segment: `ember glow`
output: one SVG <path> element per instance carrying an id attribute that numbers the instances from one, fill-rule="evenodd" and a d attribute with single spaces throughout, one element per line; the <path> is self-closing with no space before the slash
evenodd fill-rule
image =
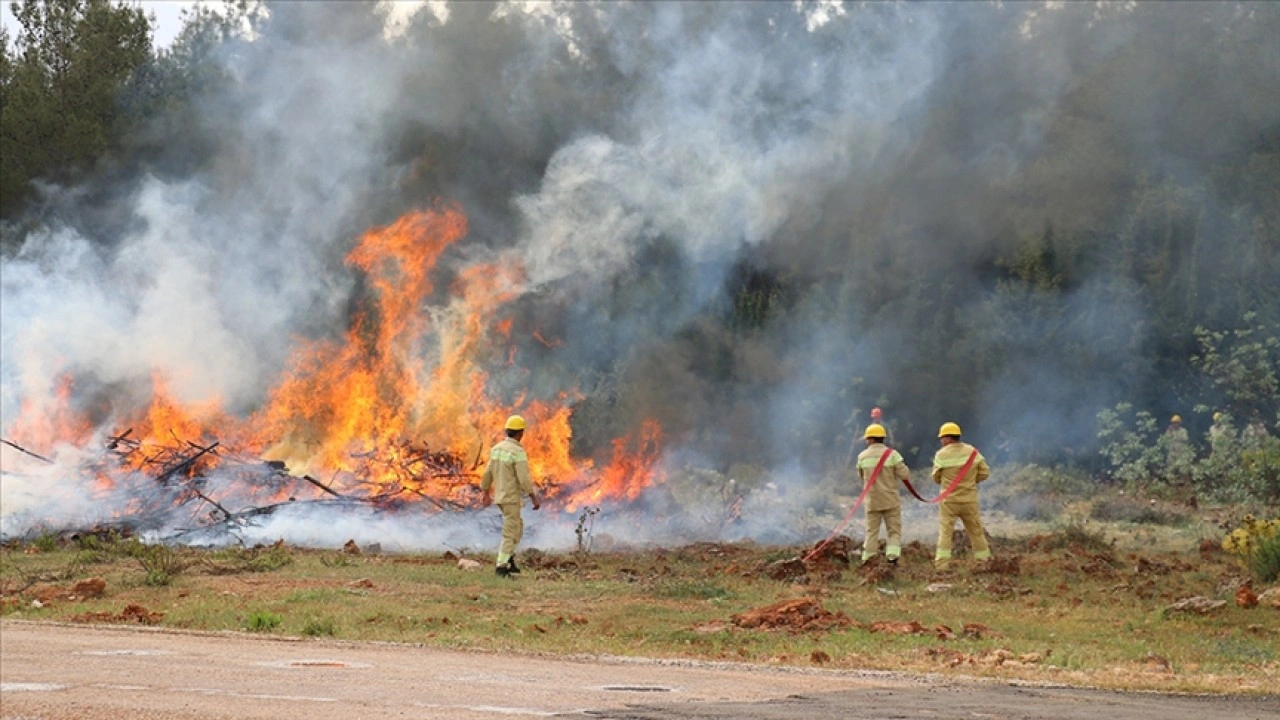
<path id="1" fill-rule="evenodd" d="M 635 500 L 646 487 L 664 481 L 658 464 L 664 438 L 658 422 L 645 419 L 632 435 L 615 439 L 607 464 L 571 455 L 571 404 L 582 396 L 572 387 L 552 398 L 500 397 L 490 389 L 488 367 L 502 367 L 519 358 L 512 338 L 520 331 L 506 311 L 522 291 L 523 273 L 518 262 L 467 265 L 458 272 L 441 299 L 434 282 L 441 255 L 468 233 L 467 219 L 459 207 L 442 204 L 431 209 L 411 212 L 389 225 L 367 231 L 346 257 L 346 263 L 363 277 L 367 289 L 341 339 L 297 339 L 284 372 L 257 411 L 243 418 L 227 413 L 217 401 L 184 405 L 172 396 L 164 372 L 153 371 L 149 400 L 123 410 L 115 397 L 105 419 L 97 421 L 76 392 L 76 379 L 64 373 L 49 403 L 23 402 L 19 416 L 6 430 L 6 438 L 38 454 L 66 445 L 87 450 L 99 442 L 113 462 L 97 461 L 88 472 L 101 490 L 109 489 L 123 476 L 197 477 L 223 465 L 272 469 L 274 487 L 243 488 L 242 496 L 283 501 L 305 493 L 388 499 L 437 509 L 474 507 L 480 471 L 507 415 L 520 412 L 530 423 L 524 439 L 535 481 L 553 505 L 570 512 L 594 503 Z M 203 450 L 199 457 L 175 471 L 174 460 Z M 262 481 L 262 471 L 242 474 L 246 483 Z M 281 483 L 291 476 L 308 482 Z"/>

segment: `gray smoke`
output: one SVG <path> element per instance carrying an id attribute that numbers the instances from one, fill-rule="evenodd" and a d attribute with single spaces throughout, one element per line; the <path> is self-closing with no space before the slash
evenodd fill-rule
<path id="1" fill-rule="evenodd" d="M 672 469 L 691 457 L 722 471 L 740 462 L 772 469 L 794 503 L 847 448 L 850 430 L 873 404 L 889 404 L 898 434 L 923 447 L 913 464 L 927 463 L 930 430 L 945 418 L 961 420 L 978 442 L 1088 444 L 1093 414 L 1126 388 L 1136 341 L 1149 309 L 1110 257 L 1051 308 L 1013 294 L 993 299 L 981 271 L 1051 225 L 1061 236 L 1112 223 L 1126 208 L 1138 167 L 1192 177 L 1280 118 L 1274 92 L 1280 61 L 1261 39 L 1280 24 L 1273 6 L 1183 3 L 1173 6 L 1065 4 L 594 3 L 544 5 L 449 3 L 446 15 L 418 11 L 398 37 L 386 37 L 383 12 L 365 4 L 276 4 L 255 35 L 226 42 L 209 59 L 223 77 L 194 98 L 194 121 L 165 142 L 144 175 L 111 178 L 110 211 L 88 206 L 77 189 L 56 189 L 40 224 L 1 268 L 0 427 L 8 429 L 23 403 L 44 403 L 64 370 L 78 378 L 77 395 L 107 432 L 160 369 L 183 402 L 217 399 L 234 412 L 252 412 L 279 374 L 295 338 L 340 334 L 364 288 L 342 258 L 363 230 L 441 200 L 461 204 L 472 232 L 437 271 L 442 277 L 510 250 L 525 265 L 527 284 L 515 310 L 520 373 L 492 358 L 496 385 L 543 398 L 579 385 L 587 396 L 575 416 L 575 444 L 587 456 L 651 416 L 664 424 Z M 764 310 L 742 305 L 752 282 L 777 293 Z M 1089 388 L 1062 380 L 1101 367 Z M 549 348 L 531 340 L 534 331 L 561 341 Z M 1027 205 L 1023 194 L 1055 203 L 1052 209 Z"/>

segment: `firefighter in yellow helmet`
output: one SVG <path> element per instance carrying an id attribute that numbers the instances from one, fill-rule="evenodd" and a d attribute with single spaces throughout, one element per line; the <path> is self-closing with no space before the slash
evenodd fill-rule
<path id="1" fill-rule="evenodd" d="M 865 501 L 866 535 L 861 559 L 864 563 L 878 553 L 880 524 L 885 524 L 887 534 L 886 557 L 890 563 L 897 563 L 901 552 L 901 509 L 899 493 L 900 480 L 909 478 L 907 466 L 899 452 L 885 446 L 886 429 L 881 424 L 870 424 L 864 432 L 865 449 L 858 455 L 856 465 L 859 476 L 865 485 L 881 460 L 888 453 L 880 472 Z"/>
<path id="2" fill-rule="evenodd" d="M 1157 443 L 1165 450 L 1166 465 L 1166 474 L 1180 484 L 1185 484 L 1190 481 L 1191 467 L 1195 460 L 1195 449 L 1191 446 L 1188 432 L 1182 424 L 1182 419 L 1180 415 L 1175 414 L 1171 418 L 1164 435 Z"/>
<path id="3" fill-rule="evenodd" d="M 879 426 L 884 432 L 884 442 L 890 447 L 896 446 L 892 426 L 884 420 L 884 415 L 881 407 L 872 407 L 869 413 L 871 423 L 861 431 L 861 435 L 855 434 L 851 441 L 846 461 L 846 466 L 853 464 L 858 453 L 865 449 L 864 445 L 858 443 L 858 437 L 865 439 L 866 430 L 873 426 Z"/>
<path id="4" fill-rule="evenodd" d="M 985 458 L 972 446 L 961 441 L 961 430 L 957 423 L 947 422 L 942 425 L 939 432 L 941 447 L 934 457 L 932 479 L 942 487 L 947 489 L 963 469 L 964 476 L 951 494 L 941 502 L 938 542 L 935 557 L 935 566 L 940 569 L 948 568 L 952 555 L 952 538 L 955 520 L 961 520 L 973 548 L 975 559 L 982 560 L 990 558 L 991 554 L 979 513 L 978 484 L 990 477 L 990 471 Z"/>
<path id="5" fill-rule="evenodd" d="M 540 498 L 531 481 L 526 452 L 520 442 L 526 427 L 525 419 L 518 415 L 511 415 L 505 423 L 506 438 L 491 449 L 488 462 L 481 481 L 482 505 L 486 507 L 495 501 L 503 514 L 502 539 L 496 561 L 496 575 L 507 577 L 521 572 L 515 563 L 516 548 L 522 537 L 524 528 L 521 510 L 524 495 L 529 495 L 534 511 L 540 508 Z"/>
<path id="6" fill-rule="evenodd" d="M 1212 414 L 1212 424 L 1208 431 L 1208 437 L 1211 456 L 1221 456 L 1230 455 L 1236 442 L 1236 434 L 1232 422 L 1232 418 L 1226 413 L 1219 411 Z"/>

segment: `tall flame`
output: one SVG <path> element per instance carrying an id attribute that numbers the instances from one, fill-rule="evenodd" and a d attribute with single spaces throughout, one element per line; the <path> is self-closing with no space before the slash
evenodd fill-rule
<path id="1" fill-rule="evenodd" d="M 238 452 L 285 464 L 292 474 L 344 479 L 346 485 L 373 495 L 407 489 L 422 496 L 466 505 L 480 463 L 507 415 L 519 411 L 530 423 L 524 439 L 535 481 L 543 485 L 548 497 L 568 510 L 611 499 L 634 500 L 645 487 L 662 480 L 658 467 L 663 432 L 655 421 L 645 421 L 634 435 L 614 440 L 612 460 L 602 468 L 571 455 L 571 404 L 582 396 L 573 388 L 550 399 L 495 398 L 483 368 L 514 364 L 513 319 L 499 315 L 522 292 L 523 268 L 512 258 L 462 267 L 448 289 L 446 302 L 433 304 L 433 277 L 441 256 L 468 232 L 467 218 L 457 206 L 441 205 L 408 213 L 390 225 L 365 232 L 345 262 L 362 272 L 368 291 L 341 340 L 298 339 L 281 378 L 269 392 L 260 410 L 246 418 L 231 417 L 215 401 L 183 406 L 169 391 L 164 373 L 153 371 L 150 405 L 114 417 L 113 436 L 128 430 L 129 442 L 162 445 L 218 441 Z M 17 442 L 45 448 L 61 442 L 84 446 L 96 430 L 85 414 L 74 409 L 74 379 L 64 375 L 50 404 L 25 403 L 10 432 Z M 426 476 L 403 471 L 434 451 L 467 461 L 450 472 Z M 560 344 L 533 332 L 534 339 L 551 348 Z M 139 454 L 128 469 L 141 469 L 146 454 Z M 217 464 L 216 456 L 205 459 L 205 468 Z"/>

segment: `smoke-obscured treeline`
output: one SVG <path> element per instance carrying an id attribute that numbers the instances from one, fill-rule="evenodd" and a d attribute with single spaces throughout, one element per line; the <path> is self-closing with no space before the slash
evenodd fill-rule
<path id="1" fill-rule="evenodd" d="M 841 461 L 871 406 L 882 405 L 909 460 L 927 462 L 939 422 L 956 419 L 994 457 L 1098 466 L 1098 413 L 1124 402 L 1164 422 L 1177 411 L 1200 443 L 1216 410 L 1276 432 L 1280 345 L 1280 5 L 1267 3 L 959 3 L 926 5 L 799 3 L 561 3 L 534 6 L 451 3 L 417 12 L 399 34 L 387 34 L 385 4 L 295 3 L 194 12 L 171 48 L 155 49 L 143 11 L 128 3 L 63 0 L 13 5 L 23 30 L 6 40 L 0 73 L 0 142 L 6 302 L 35 288 L 76 287 L 182 208 L 196 245 L 214 259 L 208 306 L 239 361 L 217 389 L 248 409 L 284 358 L 278 338 L 335 331 L 359 286 L 339 261 L 361 230 L 439 200 L 460 203 L 472 225 L 456 264 L 500 248 L 521 248 L 531 284 L 521 303 L 521 325 L 557 342 L 522 347 L 533 394 L 581 386 L 574 439 L 585 454 L 649 417 L 660 419 L 679 462 L 822 468 Z M 54 257 L 71 235 L 97 259 L 64 275 Z M 7 317 L 6 343 L 21 336 L 32 302 Z M 272 322 L 243 316 L 243 294 L 253 294 Z"/>

